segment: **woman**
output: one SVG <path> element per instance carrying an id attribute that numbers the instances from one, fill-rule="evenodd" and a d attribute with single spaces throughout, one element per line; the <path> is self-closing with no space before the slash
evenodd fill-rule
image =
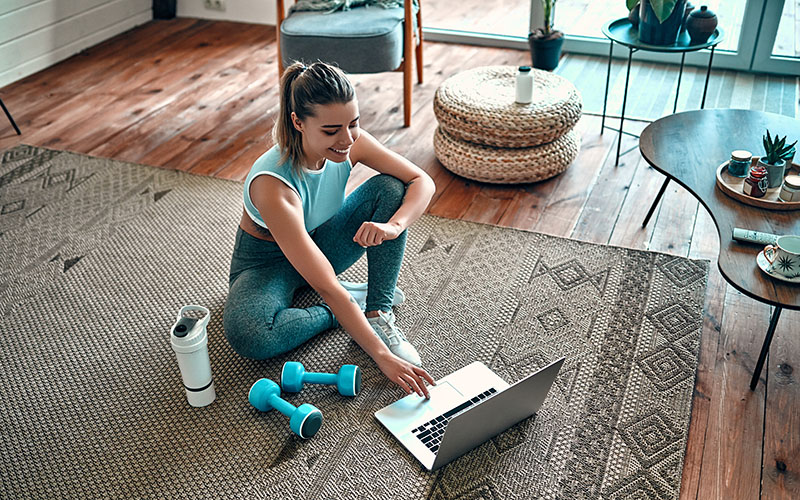
<path id="1" fill-rule="evenodd" d="M 435 383 L 422 367 L 418 353 L 395 324 L 391 306 L 403 301 L 402 293 L 395 289 L 406 241 L 406 229 L 424 212 L 436 188 L 429 175 L 407 160 L 383 147 L 375 138 L 359 128 L 359 110 L 353 86 L 339 69 L 319 62 L 307 67 L 297 62 L 286 69 L 280 83 L 280 112 L 273 131 L 275 145 L 255 162 L 244 184 L 244 210 L 237 233 L 229 278 L 230 290 L 224 314 L 224 327 L 229 343 L 240 355 L 261 360 L 289 351 L 322 331 L 341 325 L 377 364 L 386 377 L 409 393 L 429 397 L 425 382 Z M 363 301 L 363 287 L 338 281 L 336 277 L 367 252 L 368 278 L 365 303 L 359 304 L 354 294 Z M 383 174 L 367 180 L 345 199 L 344 190 L 351 168 L 359 161 Z M 325 303 L 304 309 L 290 307 L 295 290 L 308 284 L 321 295 Z"/>

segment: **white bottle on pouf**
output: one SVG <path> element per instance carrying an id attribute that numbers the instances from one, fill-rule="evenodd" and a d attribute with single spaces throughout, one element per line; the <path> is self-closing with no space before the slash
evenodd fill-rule
<path id="1" fill-rule="evenodd" d="M 532 102 L 533 92 L 533 75 L 529 66 L 520 66 L 516 78 L 515 90 L 516 96 L 515 101 L 520 104 L 528 104 Z"/>

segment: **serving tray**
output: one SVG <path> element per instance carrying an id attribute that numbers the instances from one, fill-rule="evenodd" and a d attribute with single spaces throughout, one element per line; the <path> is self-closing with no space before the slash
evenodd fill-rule
<path id="1" fill-rule="evenodd" d="M 766 195 L 761 198 L 754 198 L 743 193 L 743 186 L 745 178 L 736 177 L 728 174 L 727 168 L 730 161 L 726 161 L 719 166 L 716 171 L 716 183 L 718 188 L 727 195 L 740 202 L 756 207 L 770 210 L 783 211 L 800 210 L 800 201 L 786 202 L 779 199 L 780 187 L 772 188 L 768 189 Z M 790 169 L 800 170 L 800 165 L 793 162 Z M 759 161 L 757 157 L 752 160 L 753 165 Z"/>

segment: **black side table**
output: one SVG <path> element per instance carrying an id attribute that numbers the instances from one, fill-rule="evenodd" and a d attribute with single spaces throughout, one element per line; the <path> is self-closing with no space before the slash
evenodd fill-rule
<path id="1" fill-rule="evenodd" d="M 610 40 L 610 45 L 601 129 L 601 135 L 606 128 L 619 132 L 619 137 L 615 165 L 619 163 L 622 134 L 624 133 L 638 138 L 640 136 L 623 131 L 623 122 L 624 122 L 632 54 L 640 50 L 654 52 L 681 53 L 681 62 L 673 111 L 676 112 L 681 80 L 686 53 L 709 48 L 711 52 L 709 59 L 701 105 L 702 110 L 704 106 L 715 47 L 723 40 L 723 32 L 718 28 L 705 43 L 692 45 L 688 33 L 684 31 L 679 34 L 676 44 L 662 46 L 645 44 L 639 41 L 638 32 L 627 18 L 621 18 L 606 23 L 602 29 L 603 34 Z M 614 41 L 629 48 L 625 87 L 619 129 L 605 126 L 607 103 Z M 637 147 L 634 147 L 621 154 L 626 154 Z"/>

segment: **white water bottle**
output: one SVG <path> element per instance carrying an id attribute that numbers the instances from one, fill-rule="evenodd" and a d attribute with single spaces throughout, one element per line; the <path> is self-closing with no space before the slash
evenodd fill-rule
<path id="1" fill-rule="evenodd" d="M 195 305 L 187 305 L 180 309 L 176 322 L 171 329 L 170 339 L 172 347 L 176 355 L 188 402 L 192 407 L 200 407 L 207 406 L 215 400 L 216 395 L 211 373 L 207 344 L 207 332 L 206 327 L 210 319 L 210 313 L 207 308 Z"/>
<path id="2" fill-rule="evenodd" d="M 516 78 L 515 89 L 516 93 L 515 102 L 522 104 L 526 104 L 531 103 L 533 92 L 533 76 L 531 72 L 531 68 L 528 66 L 520 66 Z"/>

